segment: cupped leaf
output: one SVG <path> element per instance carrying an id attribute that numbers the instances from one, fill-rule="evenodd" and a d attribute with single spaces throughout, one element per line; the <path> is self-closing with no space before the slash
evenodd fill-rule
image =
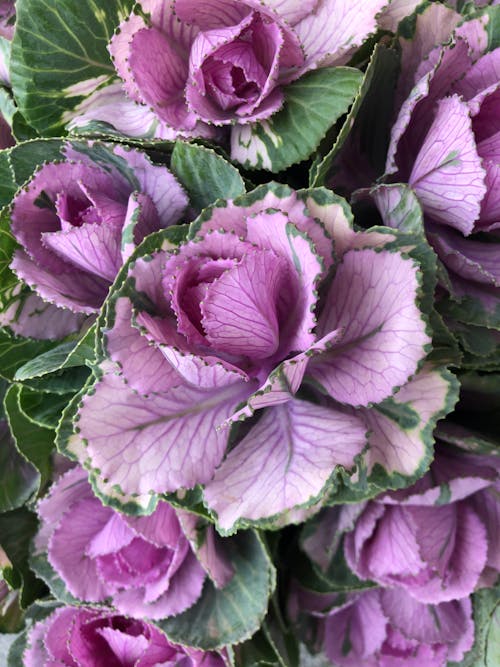
<path id="1" fill-rule="evenodd" d="M 265 169 L 276 172 L 309 158 L 329 130 L 341 116 L 347 112 L 359 90 L 363 76 L 359 70 L 345 67 L 331 68 L 327 67 L 311 72 L 285 88 L 285 100 L 283 109 L 274 115 L 268 120 L 248 125 L 237 125 L 232 128 L 231 143 L 231 157 L 249 168 Z"/>
<path id="2" fill-rule="evenodd" d="M 219 155 L 214 150 L 198 145 L 177 141 L 171 156 L 171 169 L 188 192 L 191 206 L 200 211 L 219 198 L 226 199 L 231 199 L 245 192 L 245 184 L 237 169 Z"/>
<path id="3" fill-rule="evenodd" d="M 157 623 L 171 641 L 207 650 L 242 642 L 250 637 L 259 629 L 267 612 L 269 598 L 276 586 L 275 571 L 265 547 L 257 532 L 246 531 L 231 539 L 230 549 L 230 559 L 235 572 L 231 580 L 223 589 L 217 589 L 212 582 L 207 579 L 201 597 L 198 602 L 184 613 Z"/>
<path id="4" fill-rule="evenodd" d="M 107 47 L 115 28 L 131 9 L 132 0 L 110 0 L 103 4 L 73 0 L 60 0 L 55 4 L 42 0 L 19 0 L 16 4 L 17 17 L 11 55 L 11 74 L 13 91 L 18 107 L 28 123 L 44 136 L 54 136 L 63 131 L 66 116 L 91 92 L 114 77 L 115 73 Z"/>

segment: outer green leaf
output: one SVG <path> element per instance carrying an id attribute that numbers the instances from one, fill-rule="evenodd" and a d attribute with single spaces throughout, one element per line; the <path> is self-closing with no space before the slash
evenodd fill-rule
<path id="1" fill-rule="evenodd" d="M 25 507 L 0 515 L 0 526 L 1 544 L 12 566 L 3 569 L 2 575 L 10 586 L 21 589 L 21 605 L 24 609 L 44 591 L 40 582 L 35 578 L 28 565 L 29 546 L 38 526 L 36 515 L 30 512 Z"/>
<path id="2" fill-rule="evenodd" d="M 390 123 L 392 116 L 392 106 L 399 66 L 399 55 L 394 49 L 389 49 L 382 44 L 377 44 L 375 48 L 361 86 L 347 117 L 330 150 L 310 169 L 310 187 L 324 185 L 338 155 L 349 136 L 353 138 L 359 151 L 368 159 L 375 175 L 380 175 L 384 172 L 385 158 L 389 141 Z"/>
<path id="3" fill-rule="evenodd" d="M 497 667 L 500 663 L 500 589 L 484 589 L 473 595 L 474 606 L 475 642 L 473 648 L 465 657 L 461 663 L 450 663 L 450 667 Z"/>
<path id="4" fill-rule="evenodd" d="M 237 169 L 225 160 L 213 150 L 199 145 L 177 141 L 171 159 L 171 169 L 188 192 L 191 205 L 200 211 L 219 198 L 226 199 L 231 199 L 245 192 L 245 184 Z"/>
<path id="5" fill-rule="evenodd" d="M 277 172 L 285 169 L 293 164 L 308 159 L 317 147 L 327 132 L 349 108 L 360 87 L 363 75 L 358 69 L 345 67 L 322 68 L 309 73 L 287 87 L 285 91 L 285 100 L 283 109 L 266 121 L 250 125 L 236 126 L 232 127 L 232 140 L 231 157 L 249 168 L 259 168 Z"/>
<path id="6" fill-rule="evenodd" d="M 69 593 L 65 584 L 52 567 L 47 558 L 47 554 L 38 554 L 30 556 L 29 563 L 31 568 L 38 577 L 45 582 L 56 599 L 66 604 L 75 605 L 83 603 Z"/>
<path id="7" fill-rule="evenodd" d="M 11 201 L 17 189 L 15 181 L 15 176 L 10 162 L 8 150 L 2 150 L 0 153 L 0 207 L 3 207 Z"/>
<path id="8" fill-rule="evenodd" d="M 0 213 L 0 303 L 3 309 L 9 304 L 13 296 L 17 295 L 20 290 L 17 278 L 9 268 L 14 250 L 16 246 L 16 242 L 10 231 L 10 216 L 8 210 L 4 208 Z"/>
<path id="9" fill-rule="evenodd" d="M 23 382 L 24 381 L 42 377 L 64 369 L 72 368 L 82 366 L 94 360 L 94 347 L 95 329 L 91 328 L 80 340 L 65 342 L 30 360 L 18 369 L 15 374 L 15 380 Z"/>
<path id="10" fill-rule="evenodd" d="M 12 46 L 11 61 L 11 75 L 13 91 L 19 108 L 28 123 L 45 136 L 56 136 L 64 126 L 64 114 L 72 110 L 100 83 L 107 82 L 116 74 L 106 47 L 115 28 L 129 12 L 133 3 L 129 0 L 107 0 L 103 3 L 92 0 L 85 2 L 78 0 L 16 0 L 17 16 L 16 31 Z"/>
<path id="11" fill-rule="evenodd" d="M 488 7 L 485 12 L 489 16 L 486 28 L 488 35 L 488 51 L 492 51 L 500 46 L 500 6 Z"/>
<path id="12" fill-rule="evenodd" d="M 208 650 L 215 649 L 227 645 L 241 642 L 253 635 L 261 625 L 267 611 L 269 597 L 275 588 L 275 572 L 265 547 L 257 533 L 253 531 L 246 531 L 233 538 L 229 547 L 231 551 L 230 557 L 235 573 L 228 585 L 222 589 L 218 589 L 207 579 L 200 599 L 195 605 L 182 614 L 157 623 L 172 641 Z"/>
<path id="13" fill-rule="evenodd" d="M 47 341 L 37 341 L 11 336 L 5 330 L 0 330 L 0 376 L 8 380 L 12 381 L 18 368 L 31 359 L 53 347 L 54 343 Z"/>
<path id="14" fill-rule="evenodd" d="M 2 420 L 0 424 L 0 512 L 5 512 L 20 507 L 37 492 L 39 484 L 39 475 L 35 467 L 18 453 L 6 423 Z"/>
<path id="15" fill-rule="evenodd" d="M 18 451 L 30 462 L 34 465 L 40 474 L 40 487 L 49 479 L 51 467 L 51 454 L 54 447 L 54 432 L 48 428 L 35 424 L 22 409 L 21 402 L 21 387 L 12 385 L 7 392 L 4 401 L 6 416 Z"/>
<path id="16" fill-rule="evenodd" d="M 13 147 L 9 152 L 9 157 L 14 174 L 15 182 L 18 188 L 31 178 L 37 167 L 47 162 L 63 159 L 61 151 L 64 144 L 60 139 L 35 139 L 37 140 L 28 141 Z"/>
<path id="17" fill-rule="evenodd" d="M 25 386 L 20 389 L 19 396 L 19 401 L 20 407 L 27 418 L 36 425 L 46 429 L 55 429 L 60 419 L 62 412 L 72 397 L 72 394 L 58 394 L 34 391 Z"/>

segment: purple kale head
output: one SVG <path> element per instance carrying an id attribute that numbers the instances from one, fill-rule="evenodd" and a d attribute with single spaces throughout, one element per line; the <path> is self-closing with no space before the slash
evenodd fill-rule
<path id="1" fill-rule="evenodd" d="M 53 486 L 48 496 L 39 503 L 40 530 L 35 544 L 37 552 L 46 552 L 48 561 L 72 595 L 87 602 L 110 602 L 120 612 L 136 617 L 163 618 L 180 613 L 195 603 L 200 596 L 206 573 L 198 561 L 182 528 L 175 510 L 165 502 L 161 502 L 149 517 L 128 517 L 102 505 L 92 492 L 85 472 L 80 468 L 75 468 L 62 476 Z"/>
<path id="2" fill-rule="evenodd" d="M 67 160 L 42 165 L 27 184 L 17 193 L 12 205 L 12 232 L 20 247 L 15 253 L 11 267 L 21 280 L 28 284 L 43 300 L 78 313 L 92 314 L 99 310 L 120 268 L 136 246 L 150 233 L 178 222 L 187 204 L 186 194 L 166 167 L 153 165 L 144 153 L 132 149 L 87 144 L 82 151 L 69 146 L 65 150 Z"/>
<path id="3" fill-rule="evenodd" d="M 225 667 L 227 661 L 222 654 L 214 652 L 204 652 L 170 643 L 160 630 L 147 622 L 132 619 L 106 611 L 82 607 L 65 607 L 57 609 L 44 620 L 37 623 L 32 627 L 28 635 L 28 646 L 24 653 L 23 658 L 25 667 L 76 667 L 83 665 L 90 667 L 155 667 L 162 665 L 180 665 L 187 667 Z"/>
<path id="4" fill-rule="evenodd" d="M 141 0 L 142 12 L 134 12 L 122 23 L 111 41 L 109 49 L 128 96 L 133 100 L 152 109 L 160 123 L 172 128 L 175 134 L 201 135 L 210 132 L 209 125 L 246 124 L 268 118 L 282 107 L 284 100 L 283 87 L 309 70 L 319 67 L 345 63 L 353 52 L 376 27 L 376 15 L 386 4 L 386 0 L 367 0 L 362 3 L 347 3 L 337 0 L 264 0 L 208 0 L 202 3 L 186 0 L 166 3 L 162 0 Z M 156 53 L 155 68 L 150 67 L 151 49 Z"/>
<path id="5" fill-rule="evenodd" d="M 357 519 L 353 530 L 347 533 L 344 539 L 344 551 L 348 564 L 359 577 L 375 581 L 382 585 L 402 588 L 412 597 L 423 603 L 438 603 L 466 597 L 479 587 L 493 584 L 500 573 L 500 550 L 496 527 L 500 513 L 498 478 L 499 462 L 495 457 L 448 452 L 441 445 L 429 472 L 413 486 L 401 491 L 391 492 L 368 503 Z"/>
<path id="6" fill-rule="evenodd" d="M 438 23 L 454 28 L 460 17 L 450 10 L 436 4 L 429 7 L 417 20 L 414 41 L 404 45 L 401 89 L 414 86 L 403 104 L 393 128 L 386 167 L 391 179 L 409 183 L 417 195 L 424 212 L 427 237 L 447 271 L 448 279 L 442 282 L 455 301 L 470 301 L 482 315 L 476 323 L 488 326 L 498 323 L 499 312 L 500 259 L 498 237 L 500 222 L 500 95 L 498 87 L 498 74 L 500 63 L 500 47 L 486 53 L 487 37 L 483 22 L 479 19 L 462 24 L 451 36 Z M 432 24 L 445 33 L 440 37 L 448 42 L 443 46 L 434 46 Z"/>
<path id="7" fill-rule="evenodd" d="M 132 263 L 124 289 L 116 291 L 105 336 L 106 357 L 93 392 L 82 399 L 78 421 L 79 431 L 69 448 L 81 461 L 88 459 L 108 493 L 137 494 L 164 493 L 205 484 L 205 499 L 224 529 L 231 529 L 239 520 L 254 521 L 289 511 L 318 497 L 338 465 L 351 472 L 366 443 L 366 431 L 378 428 L 363 421 L 370 405 L 385 400 L 414 375 L 426 355 L 429 341 L 425 320 L 418 306 L 419 282 L 418 267 L 410 257 L 383 245 L 396 237 L 352 231 L 341 200 L 323 190 L 296 192 L 274 183 L 233 201 L 221 202 L 206 210 L 192 226 L 189 238 L 177 247 L 167 246 Z M 448 385 L 433 387 L 433 373 L 422 372 L 402 400 L 415 400 L 428 422 Z M 401 452 L 394 464 L 413 471 L 422 453 L 414 454 L 411 443 L 407 462 Z M 231 423 L 245 421 L 238 444 L 227 452 Z M 378 443 L 371 461 L 392 465 L 386 452 L 387 442 Z M 421 391 L 427 391 L 430 398 L 421 409 Z"/>
<path id="8" fill-rule="evenodd" d="M 369 591 L 349 595 L 347 601 L 335 606 L 331 606 L 332 596 L 328 607 L 319 595 L 298 593 L 301 614 L 309 614 L 315 619 L 317 648 L 325 652 L 332 664 L 341 667 L 424 667 L 445 667 L 448 661 L 459 662 L 473 645 L 474 627 L 471 615 L 471 601 L 467 598 L 434 605 L 426 605 L 415 600 L 403 591 L 395 589 Z"/>

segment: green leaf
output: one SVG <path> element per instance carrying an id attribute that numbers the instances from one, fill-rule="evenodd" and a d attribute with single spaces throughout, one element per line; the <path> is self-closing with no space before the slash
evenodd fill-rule
<path id="1" fill-rule="evenodd" d="M 247 168 L 258 168 L 278 172 L 298 162 L 308 159 L 315 150 L 327 132 L 348 109 L 359 91 L 363 75 L 358 69 L 344 67 L 318 69 L 307 74 L 285 88 L 285 100 L 283 109 L 272 116 L 268 120 L 249 125 L 237 125 L 232 128 L 232 140 L 231 157 L 241 163 Z"/>
<path id="2" fill-rule="evenodd" d="M 18 369 L 15 374 L 15 380 L 22 382 L 31 379 L 40 378 L 64 369 L 82 366 L 94 360 L 94 348 L 95 328 L 92 326 L 80 340 L 65 342 L 60 344 L 30 360 Z"/>
<path id="3" fill-rule="evenodd" d="M 14 146 L 9 152 L 9 156 L 14 174 L 15 182 L 19 188 L 26 183 L 33 175 L 37 168 L 44 163 L 63 159 L 62 149 L 65 143 L 60 139 L 36 139 Z"/>
<path id="4" fill-rule="evenodd" d="M 56 599 L 66 604 L 72 605 L 77 604 L 81 604 L 81 600 L 76 598 L 68 592 L 66 585 L 52 567 L 48 560 L 47 553 L 32 555 L 29 559 L 29 563 L 32 570 L 41 580 L 45 582 Z"/>
<path id="5" fill-rule="evenodd" d="M 15 180 L 15 176 L 9 157 L 9 150 L 2 150 L 0 153 L 0 207 L 3 207 L 11 201 L 17 189 L 17 186 Z"/>
<path id="6" fill-rule="evenodd" d="M 19 453 L 6 423 L 3 419 L 0 423 L 0 513 L 12 510 L 22 506 L 37 492 L 40 478 L 36 468 Z"/>
<path id="7" fill-rule="evenodd" d="M 44 341 L 38 341 L 11 336 L 4 330 L 0 330 L 0 376 L 8 380 L 12 381 L 16 373 L 17 369 L 30 360 L 54 346 L 54 342 Z"/>
<path id="8" fill-rule="evenodd" d="M 36 532 L 38 527 L 36 515 L 30 512 L 25 508 L 20 508 L 0 515 L 0 526 L 1 544 L 12 566 L 2 571 L 3 576 L 10 586 L 21 589 L 21 605 L 24 609 L 44 591 L 40 581 L 35 578 L 28 565 L 28 560 L 30 543 Z"/>
<path id="9" fill-rule="evenodd" d="M 245 192 L 245 184 L 237 169 L 211 149 L 195 144 L 191 144 L 178 141 L 175 145 L 171 160 L 171 169 L 188 192 L 191 205 L 200 211 L 217 199 L 231 199 Z"/>
<path id="10" fill-rule="evenodd" d="M 347 117 L 330 150 L 325 153 L 323 146 L 319 147 L 323 157 L 314 164 L 310 172 L 310 186 L 315 187 L 325 184 L 338 154 L 346 143 L 347 138 L 350 137 L 361 157 L 368 160 L 374 176 L 373 180 L 384 171 L 386 154 L 389 142 L 390 125 L 393 109 L 393 100 L 399 68 L 399 57 L 397 51 L 377 43 L 370 61 L 361 86 Z"/>
<path id="11" fill-rule="evenodd" d="M 217 589 L 207 578 L 201 597 L 195 605 L 180 615 L 158 622 L 159 627 L 164 630 L 171 641 L 207 650 L 211 650 L 227 645 L 241 642 L 250 637 L 259 629 L 267 612 L 268 600 L 275 587 L 275 572 L 265 547 L 256 531 L 245 531 L 232 538 L 228 544 L 229 555 L 235 574 L 229 583 L 222 589 Z"/>
<path id="12" fill-rule="evenodd" d="M 16 276 L 9 268 L 14 250 L 17 244 L 10 230 L 10 215 L 8 209 L 4 208 L 0 213 L 0 303 L 3 310 L 20 291 L 19 283 Z"/>
<path id="13" fill-rule="evenodd" d="M 55 429 L 60 421 L 61 414 L 73 396 L 73 394 L 60 394 L 34 391 L 25 386 L 20 389 L 19 396 L 19 401 L 20 407 L 26 417 L 36 425 L 46 429 Z"/>
<path id="14" fill-rule="evenodd" d="M 500 663 L 500 588 L 484 589 L 473 595 L 474 609 L 475 641 L 472 649 L 460 663 L 449 663 L 449 667 L 497 667 Z"/>
<path id="15" fill-rule="evenodd" d="M 500 46 L 500 6 L 495 6 L 493 7 L 489 7 L 484 11 L 488 16 L 488 22 L 486 28 L 488 36 L 488 51 L 492 51 Z"/>
<path id="16" fill-rule="evenodd" d="M 35 424 L 27 415 L 21 407 L 21 397 L 22 387 L 13 384 L 8 390 L 4 399 L 4 403 L 7 419 L 18 451 L 30 462 L 35 466 L 40 475 L 40 487 L 44 485 L 49 478 L 51 470 L 51 455 L 54 448 L 54 433 L 51 429 Z"/>
<path id="17" fill-rule="evenodd" d="M 85 2 L 78 0 L 59 0 L 55 3 L 48 0 L 16 0 L 17 17 L 11 55 L 11 72 L 12 86 L 18 107 L 28 123 L 45 136 L 55 136 L 61 133 L 65 124 L 65 114 L 72 111 L 97 85 L 107 82 L 116 74 L 106 47 L 115 29 L 131 10 L 132 0 L 107 0 L 103 3 L 92 0 Z"/>

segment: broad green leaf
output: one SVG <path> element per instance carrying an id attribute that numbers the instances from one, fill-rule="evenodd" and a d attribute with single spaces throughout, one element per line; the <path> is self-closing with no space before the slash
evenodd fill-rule
<path id="1" fill-rule="evenodd" d="M 81 339 L 62 343 L 53 348 L 30 360 L 16 371 L 15 380 L 22 382 L 39 378 L 62 370 L 81 366 L 85 365 L 87 361 L 93 361 L 94 355 L 94 345 L 95 329 L 91 327 Z"/>
<path id="2" fill-rule="evenodd" d="M 0 512 L 6 512 L 22 506 L 37 492 L 39 484 L 39 475 L 35 467 L 18 452 L 7 425 L 5 421 L 1 419 L 0 424 Z"/>
<path id="3" fill-rule="evenodd" d="M 375 177 L 384 172 L 386 151 L 388 147 L 393 98 L 395 90 L 399 64 L 399 57 L 397 52 L 377 43 L 370 61 L 361 86 L 347 117 L 331 148 L 325 147 L 327 152 L 320 146 L 320 160 L 316 161 L 310 172 L 310 187 L 324 185 L 331 170 L 335 169 L 334 162 L 339 153 L 345 145 L 352 150 L 357 150 L 362 158 L 367 159 Z M 347 141 L 348 137 L 353 141 Z"/>
<path id="4" fill-rule="evenodd" d="M 473 595 L 475 636 L 474 646 L 460 663 L 449 663 L 449 667 L 497 667 L 500 663 L 500 588 L 483 589 Z"/>
<path id="5" fill-rule="evenodd" d="M 31 571 L 28 565 L 29 547 L 38 527 L 36 515 L 25 508 L 21 508 L 0 515 L 0 528 L 1 544 L 10 562 L 10 566 L 3 569 L 2 576 L 12 588 L 21 588 L 21 605 L 24 609 L 43 592 L 43 587 Z"/>
<path id="6" fill-rule="evenodd" d="M 28 361 L 39 355 L 54 346 L 54 343 L 46 341 L 36 341 L 12 336 L 4 330 L 0 330 L 0 376 L 8 380 L 12 381 L 18 368 Z"/>
<path id="7" fill-rule="evenodd" d="M 82 366 L 81 366 L 60 371 L 37 378 L 27 380 L 22 383 L 25 387 L 39 393 L 45 394 L 62 395 L 70 394 L 70 397 L 84 386 L 90 374 L 90 369 Z"/>
<path id="8" fill-rule="evenodd" d="M 19 405 L 25 416 L 34 424 L 44 429 L 55 429 L 59 422 L 62 413 L 66 406 L 73 396 L 73 394 L 39 392 L 24 386 L 20 388 L 19 397 Z"/>
<path id="9" fill-rule="evenodd" d="M 249 125 L 237 125 L 232 128 L 231 149 L 231 157 L 249 168 L 258 168 L 278 172 L 298 162 L 308 159 L 315 150 L 328 131 L 349 108 L 358 93 L 363 76 L 359 70 L 346 67 L 318 69 L 305 75 L 285 89 L 285 100 L 283 109 L 265 121 Z"/>
<path id="10" fill-rule="evenodd" d="M 275 572 L 265 547 L 256 531 L 244 531 L 234 538 L 229 546 L 231 563 L 235 572 L 230 582 L 222 589 L 218 589 L 207 579 L 201 597 L 195 605 L 182 614 L 159 622 L 158 625 L 164 630 L 171 641 L 208 650 L 243 641 L 249 638 L 259 629 L 267 612 L 269 598 L 275 587 Z"/>
<path id="11" fill-rule="evenodd" d="M 9 157 L 9 150 L 2 150 L 0 153 L 0 207 L 3 207 L 11 201 L 17 189 L 17 186 L 15 180 L 15 176 Z"/>
<path id="12" fill-rule="evenodd" d="M 188 193 L 191 205 L 200 211 L 219 198 L 226 199 L 231 199 L 245 192 L 244 182 L 238 170 L 220 156 L 214 150 L 195 144 L 191 144 L 178 141 L 175 145 L 171 160 L 171 169 Z"/>
<path id="13" fill-rule="evenodd" d="M 7 419 L 18 451 L 30 462 L 34 465 L 40 474 L 40 487 L 44 485 L 49 478 L 51 467 L 51 454 L 54 448 L 54 432 L 50 429 L 34 423 L 22 409 L 21 400 L 22 387 L 13 384 L 8 390 L 4 399 L 4 403 Z"/>
<path id="14" fill-rule="evenodd" d="M 12 43 L 11 62 L 11 75 L 13 91 L 18 107 L 28 123 L 45 136 L 55 136 L 61 133 L 65 124 L 65 114 L 71 111 L 91 92 L 100 84 L 107 83 L 116 74 L 106 47 L 115 29 L 131 10 L 132 0 L 109 0 L 105 2 L 73 0 L 16 0 L 17 18 L 15 36 Z"/>
<path id="15" fill-rule="evenodd" d="M 15 182 L 18 188 L 26 183 L 32 176 L 39 166 L 45 163 L 57 160 L 61 160 L 63 156 L 61 151 L 64 145 L 61 139 L 36 139 L 14 146 L 9 152 L 9 158 L 12 166 Z"/>

